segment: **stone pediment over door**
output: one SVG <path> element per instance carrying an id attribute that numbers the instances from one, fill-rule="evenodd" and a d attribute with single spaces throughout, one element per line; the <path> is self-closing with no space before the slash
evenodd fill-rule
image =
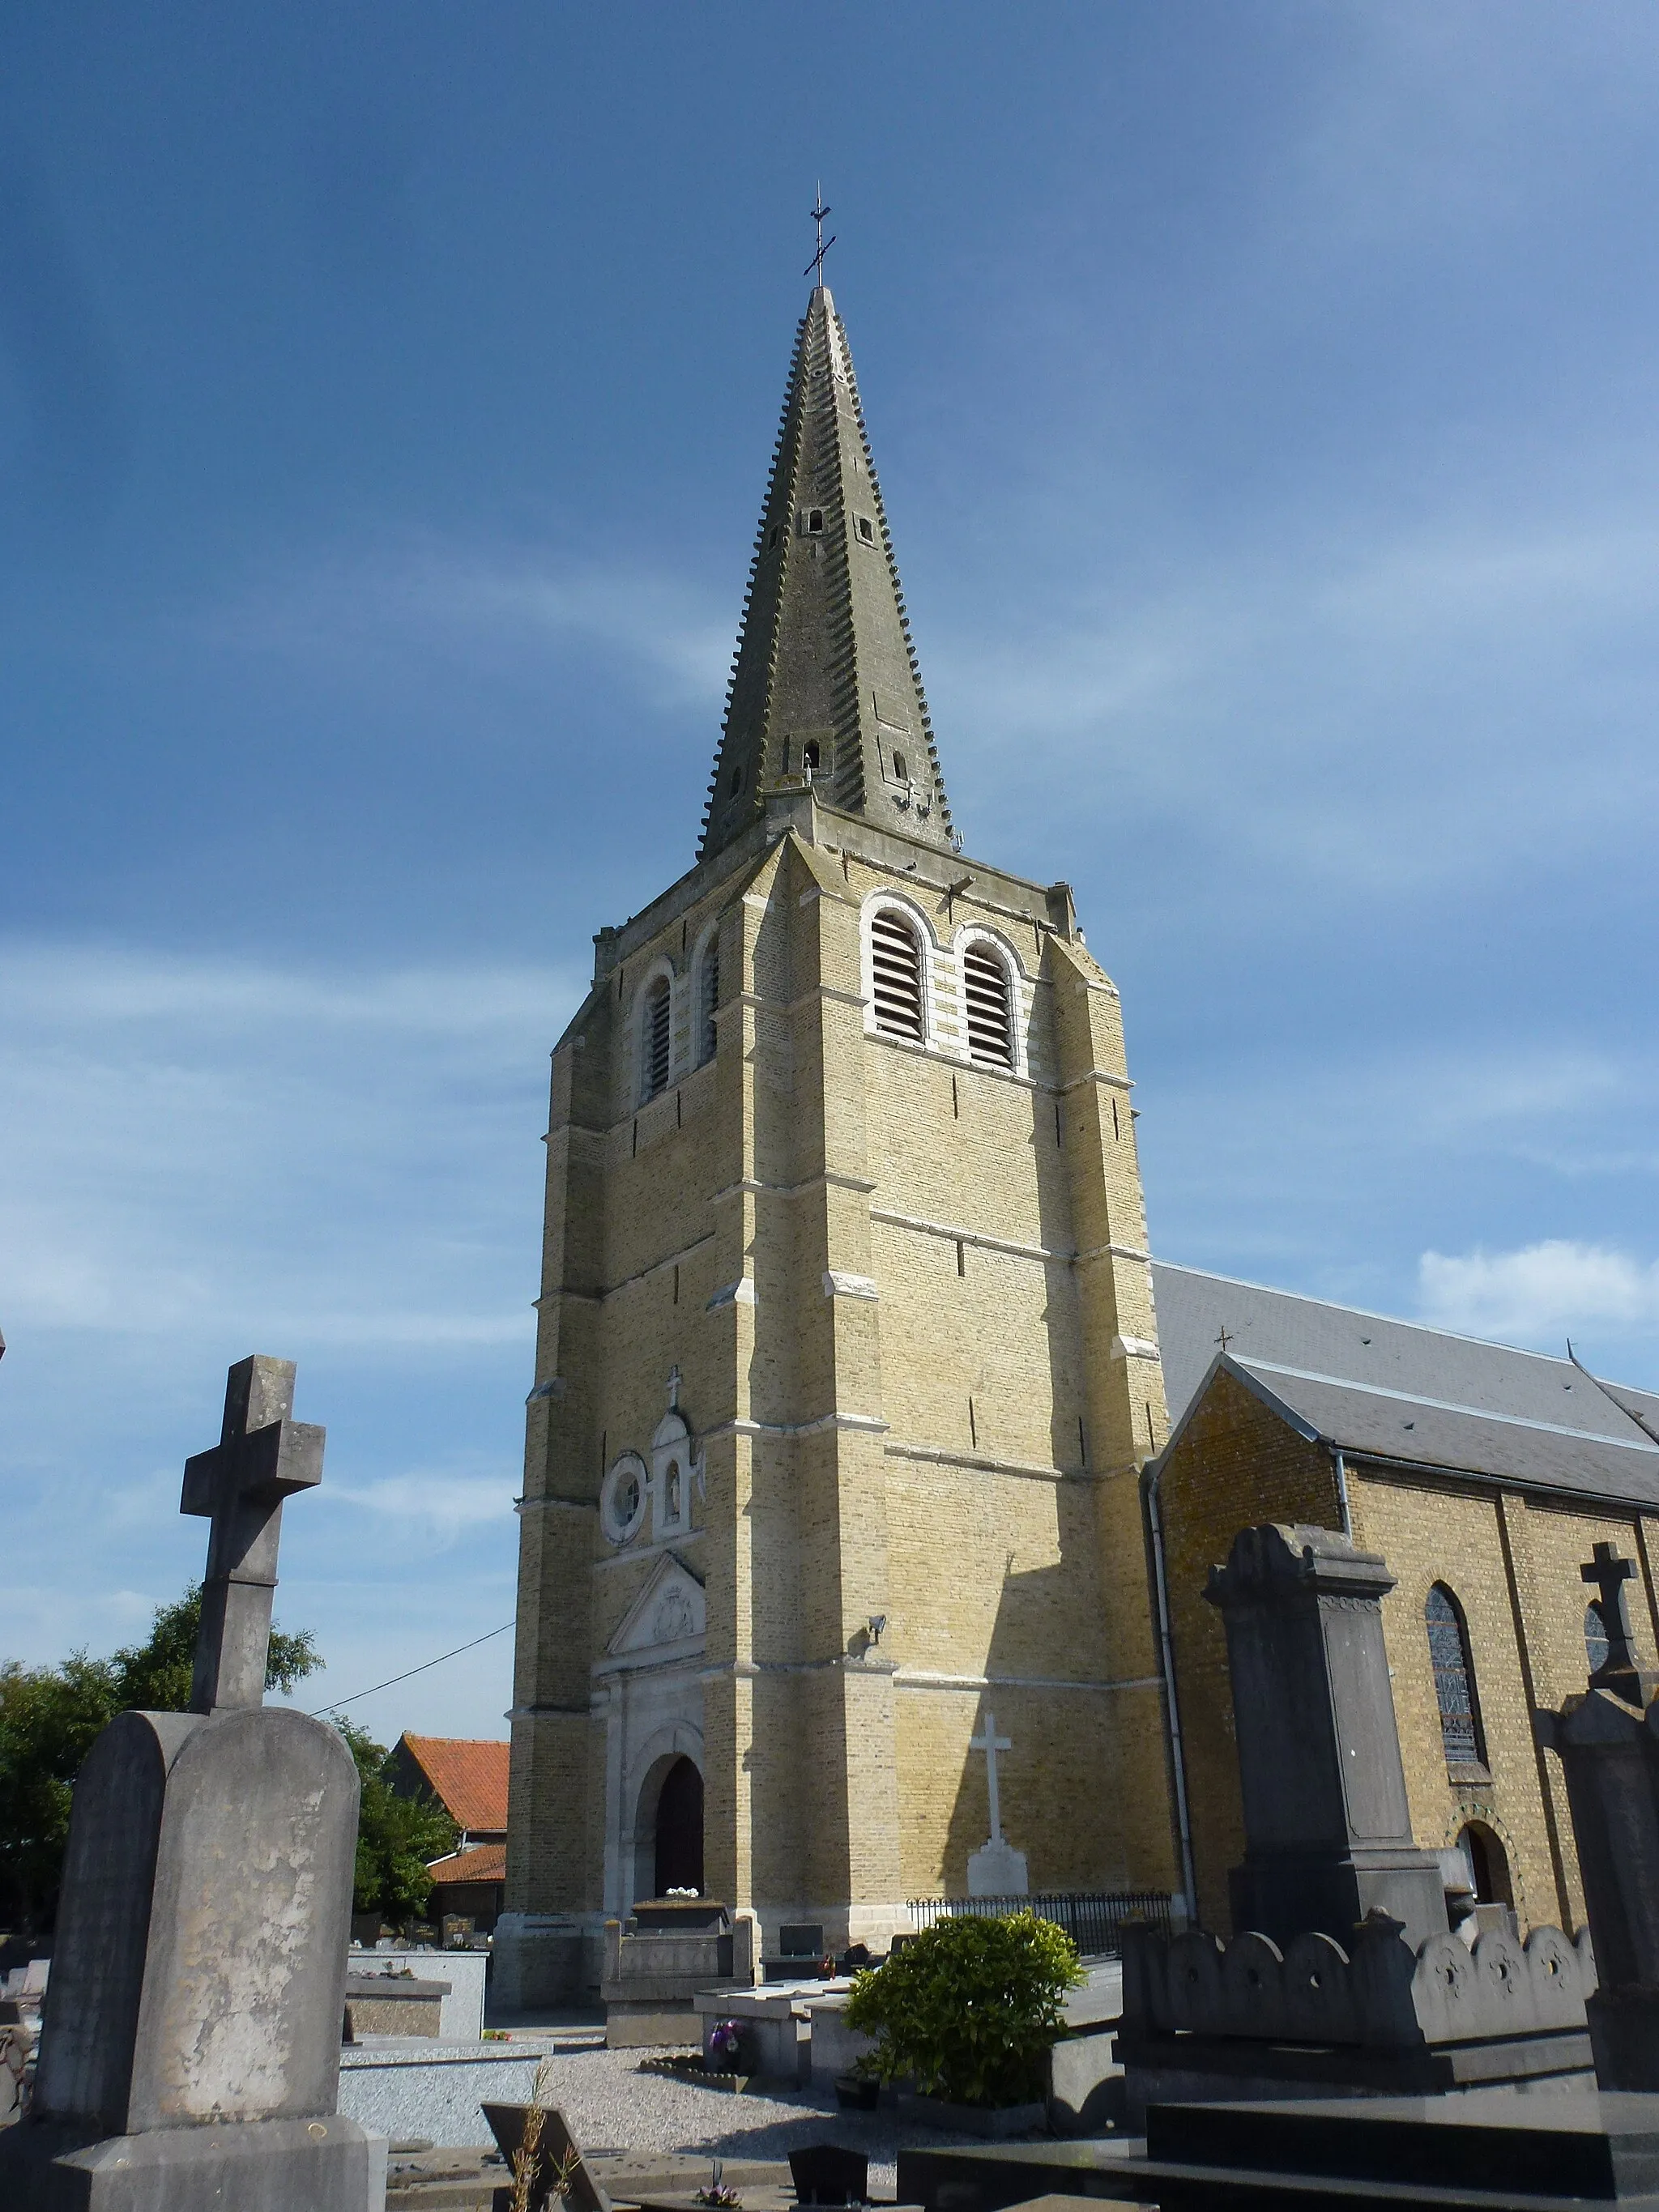
<path id="1" fill-rule="evenodd" d="M 702 1582 L 672 1552 L 664 1556 L 616 1630 L 606 1648 L 606 1658 L 613 1664 L 658 1662 L 701 1651 L 706 1625 L 706 1598 Z"/>

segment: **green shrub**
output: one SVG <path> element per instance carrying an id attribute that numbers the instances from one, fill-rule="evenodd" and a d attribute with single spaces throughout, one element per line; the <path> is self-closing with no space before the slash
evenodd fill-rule
<path id="1" fill-rule="evenodd" d="M 956 2103 L 994 2107 L 1034 2100 L 1043 2094 L 1043 2059 L 1063 2030 L 1063 1994 L 1084 1979 L 1075 1945 L 1061 1929 L 1027 1911 L 1004 1917 L 946 1917 L 910 1941 L 882 1966 L 856 1975 L 845 2016 L 848 2026 L 878 2039 L 866 2065 L 884 2080 L 911 2076 L 919 2090 Z"/>

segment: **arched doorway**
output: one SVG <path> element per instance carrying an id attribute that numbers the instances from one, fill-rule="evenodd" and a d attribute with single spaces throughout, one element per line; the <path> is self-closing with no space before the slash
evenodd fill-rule
<path id="1" fill-rule="evenodd" d="M 690 1757 L 676 1757 L 664 1778 L 657 1804 L 654 1839 L 654 1895 L 663 1897 L 672 1889 L 690 1889 L 701 1894 L 703 1885 L 703 1778 Z"/>
<path id="2" fill-rule="evenodd" d="M 1507 1855 L 1498 1837 L 1485 1823 L 1470 1821 L 1460 1832 L 1456 1844 L 1468 1867 L 1472 1887 L 1477 1902 L 1513 1907 L 1514 1897 Z"/>

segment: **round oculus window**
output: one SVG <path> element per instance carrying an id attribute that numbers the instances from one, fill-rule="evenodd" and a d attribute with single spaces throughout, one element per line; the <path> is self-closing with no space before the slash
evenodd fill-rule
<path id="1" fill-rule="evenodd" d="M 637 1532 L 644 1518 L 647 1497 L 647 1470 L 643 1461 L 637 1453 L 625 1452 L 612 1464 L 603 1482 L 600 1500 L 601 1521 L 605 1534 L 611 1542 L 620 1545 L 630 1540 Z"/>

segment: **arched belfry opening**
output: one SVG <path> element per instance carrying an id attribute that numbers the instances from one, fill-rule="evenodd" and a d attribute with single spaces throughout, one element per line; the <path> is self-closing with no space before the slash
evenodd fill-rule
<path id="1" fill-rule="evenodd" d="M 663 1898 L 672 1889 L 688 1889 L 701 1893 L 703 1887 L 703 1777 L 692 1759 L 684 1754 L 676 1758 L 664 1776 L 657 1805 L 654 1838 L 654 1895 Z"/>

